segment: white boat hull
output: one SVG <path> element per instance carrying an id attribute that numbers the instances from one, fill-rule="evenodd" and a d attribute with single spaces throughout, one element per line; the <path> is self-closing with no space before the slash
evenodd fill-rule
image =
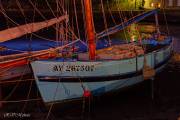
<path id="1" fill-rule="evenodd" d="M 126 87 L 130 86 L 143 81 L 143 76 L 142 71 L 144 63 L 144 55 L 133 58 L 120 60 L 98 61 L 93 62 L 93 61 L 86 62 L 82 61 L 57 62 L 53 61 L 35 61 L 31 63 L 38 88 L 45 103 L 74 99 L 83 97 L 84 92 L 83 87 L 87 90 L 91 91 L 93 95 L 97 95 L 112 91 Z M 162 70 L 171 56 L 172 47 L 171 45 L 156 51 L 154 51 L 147 54 L 146 55 L 147 64 L 153 68 L 158 72 Z"/>

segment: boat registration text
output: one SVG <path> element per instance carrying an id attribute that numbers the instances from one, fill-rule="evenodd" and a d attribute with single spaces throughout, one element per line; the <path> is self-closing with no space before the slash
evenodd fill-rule
<path id="1" fill-rule="evenodd" d="M 66 72 L 64 71 L 68 72 L 72 72 L 85 71 L 94 71 L 95 69 L 94 65 L 54 65 L 53 68 L 54 73 L 55 72 L 59 71 L 60 72 Z"/>

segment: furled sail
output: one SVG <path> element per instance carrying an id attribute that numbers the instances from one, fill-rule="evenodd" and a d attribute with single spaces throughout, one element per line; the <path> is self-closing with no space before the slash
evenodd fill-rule
<path id="1" fill-rule="evenodd" d="M 17 38 L 27 34 L 35 32 L 42 29 L 53 25 L 62 21 L 66 19 L 68 19 L 68 15 L 63 15 L 65 16 L 59 16 L 61 17 L 51 19 L 46 21 L 33 23 L 29 23 L 24 25 L 19 25 L 21 26 L 11 28 L 4 30 L 0 31 L 0 42 L 3 42 Z"/>

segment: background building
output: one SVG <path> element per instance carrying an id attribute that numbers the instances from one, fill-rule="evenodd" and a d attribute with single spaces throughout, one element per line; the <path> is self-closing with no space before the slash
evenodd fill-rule
<path id="1" fill-rule="evenodd" d="M 180 0 L 107 0 L 109 1 L 109 5 L 113 10 L 114 8 L 114 10 L 118 8 L 118 7 L 123 10 L 124 9 L 144 9 L 142 8 L 149 9 L 160 8 L 175 9 L 180 8 Z"/>
<path id="2" fill-rule="evenodd" d="M 161 0 L 162 6 L 162 7 L 172 9 L 180 8 L 180 0 Z"/>

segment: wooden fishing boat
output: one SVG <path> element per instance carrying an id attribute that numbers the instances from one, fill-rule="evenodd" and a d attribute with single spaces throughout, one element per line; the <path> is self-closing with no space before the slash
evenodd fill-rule
<path id="1" fill-rule="evenodd" d="M 77 53 L 75 58 L 69 57 L 72 56 L 70 52 L 68 52 L 63 57 L 55 59 L 44 60 L 40 60 L 32 61 L 31 64 L 33 70 L 34 76 L 36 83 L 44 102 L 47 103 L 51 103 L 60 102 L 64 100 L 69 100 L 78 99 L 84 97 L 88 97 L 91 95 L 98 95 L 113 91 L 139 83 L 146 79 L 151 79 L 159 72 L 164 68 L 171 56 L 172 52 L 172 38 L 168 36 L 161 34 L 157 26 L 157 35 L 153 41 L 150 40 L 143 40 L 139 42 L 134 42 L 119 44 L 113 44 L 105 46 L 99 49 L 96 49 L 99 44 L 94 40 L 98 41 L 101 37 L 107 36 L 125 28 L 133 23 L 137 22 L 150 15 L 155 14 L 156 21 L 156 25 L 158 26 L 157 17 L 157 10 L 149 11 L 137 16 L 132 19 L 127 20 L 120 24 L 113 27 L 107 29 L 100 33 L 94 34 L 94 28 L 92 11 L 91 0 L 83 0 L 83 5 L 85 16 L 85 23 L 87 35 L 88 45 L 88 52 Z M 147 46 L 145 51 L 144 46 Z M 72 48 L 71 44 L 69 47 Z M 151 45 L 150 41 L 153 43 Z"/>

